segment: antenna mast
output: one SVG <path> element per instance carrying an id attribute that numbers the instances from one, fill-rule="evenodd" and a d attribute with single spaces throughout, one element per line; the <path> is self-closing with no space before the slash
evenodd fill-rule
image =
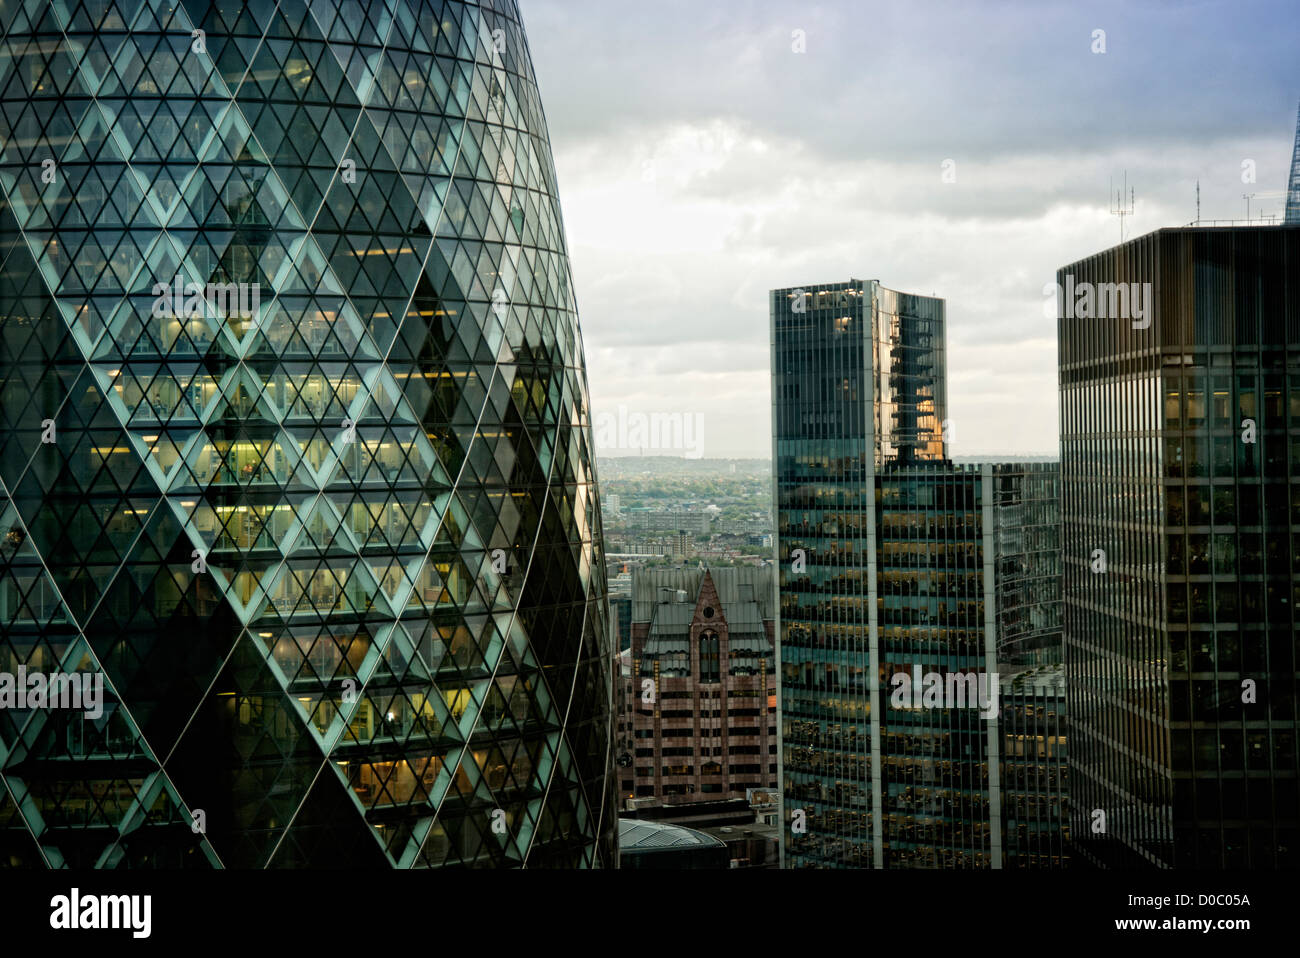
<path id="1" fill-rule="evenodd" d="M 1124 175 L 1124 190 L 1114 193 L 1115 203 L 1110 213 L 1119 217 L 1120 231 L 1120 243 L 1124 242 L 1124 218 L 1134 213 L 1134 191 L 1127 187 L 1127 171 Z M 1128 207 L 1124 207 L 1124 193 L 1128 193 Z M 1198 184 L 1198 219 L 1199 217 L 1199 182 Z M 1110 185 L 1113 189 L 1113 178 Z"/>

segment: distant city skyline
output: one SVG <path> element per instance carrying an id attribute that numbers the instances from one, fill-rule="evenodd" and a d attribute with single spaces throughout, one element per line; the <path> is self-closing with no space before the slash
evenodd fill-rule
<path id="1" fill-rule="evenodd" d="M 1124 219 L 1125 239 L 1195 220 L 1198 180 L 1202 219 L 1244 218 L 1248 199 L 1252 217 L 1283 212 L 1300 83 L 1294 64 L 1295 20 L 1285 3 L 1203 4 L 1191 18 L 1184 8 L 1161 4 L 1101 4 L 1082 11 L 1067 5 L 827 4 L 806 8 L 772 2 L 710 8 L 670 1 L 652 7 L 576 0 L 533 0 L 525 11 L 553 140 L 588 360 L 593 417 L 674 412 L 703 425 L 690 444 L 705 458 L 763 458 L 771 442 L 766 291 L 801 280 L 858 275 L 947 300 L 952 453 L 959 458 L 1055 454 L 1058 447 L 1054 322 L 1043 317 L 1044 290 L 1059 265 L 1119 243 L 1120 223 L 1109 211 L 1125 175 L 1136 196 L 1134 214 Z M 639 453 L 619 445 L 630 432 L 597 433 L 600 457 Z M 880 36 L 926 38 L 925 69 L 917 69 L 913 44 L 876 43 Z"/>

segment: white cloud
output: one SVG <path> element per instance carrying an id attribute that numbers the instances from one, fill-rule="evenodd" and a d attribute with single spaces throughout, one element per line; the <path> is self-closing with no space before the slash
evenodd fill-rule
<path id="1" fill-rule="evenodd" d="M 1219 7 L 1184 13 L 1168 6 L 1103 4 L 1084 15 L 1065 5 L 928 5 L 925 19 L 909 4 L 752 5 L 536 3 L 524 9 L 551 131 L 587 353 L 594 410 L 701 411 L 707 456 L 770 455 L 768 289 L 855 277 L 948 300 L 949 416 L 958 423 L 957 454 L 1051 452 L 1056 448 L 1055 329 L 1042 315 L 1043 287 L 1060 267 L 1118 242 L 1119 223 L 1108 211 L 1108 185 L 1126 172 L 1137 193 L 1137 213 L 1125 225 L 1129 236 L 1193 220 L 1198 178 L 1205 218 L 1244 216 L 1243 192 L 1258 192 L 1251 212 L 1279 208 L 1290 152 L 1292 43 L 1278 38 L 1290 16 L 1281 4 L 1252 5 L 1253 25 Z M 1108 25 L 1108 53 L 1100 58 L 1077 49 L 1096 21 Z M 808 30 L 809 54 L 788 51 L 793 26 Z M 1258 183 L 1239 182 L 1244 158 L 1256 159 Z M 956 183 L 942 183 L 940 163 L 956 161 Z"/>

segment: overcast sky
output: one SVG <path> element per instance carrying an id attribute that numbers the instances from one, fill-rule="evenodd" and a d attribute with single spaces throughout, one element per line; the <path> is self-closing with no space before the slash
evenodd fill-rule
<path id="1" fill-rule="evenodd" d="M 729 0 L 521 0 L 555 157 L 585 342 L 594 416 L 684 412 L 703 428 L 692 451 L 719 457 L 770 457 L 768 289 L 857 278 L 946 299 L 953 455 L 1057 453 L 1055 322 L 1043 317 L 1043 288 L 1058 267 L 1117 243 L 1120 229 L 1107 194 L 1127 174 L 1137 200 L 1125 237 L 1194 220 L 1196 180 L 1200 180 L 1202 218 L 1244 218 L 1249 193 L 1252 213 L 1281 213 L 1300 90 L 1300 2 L 1019 3 L 836 0 L 811 4 Z M 601 455 L 638 452 L 600 444 L 618 430 L 597 430 Z"/>

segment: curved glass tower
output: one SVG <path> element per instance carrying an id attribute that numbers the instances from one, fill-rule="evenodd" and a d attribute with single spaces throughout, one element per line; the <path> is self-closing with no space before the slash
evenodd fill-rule
<path id="1" fill-rule="evenodd" d="M 608 736 L 610 697 L 604 574 L 583 357 L 550 150 L 521 20 L 513 0 L 480 4 L 410 0 L 0 2 L 0 668 L 0 863 L 21 867 L 299 867 L 610 866 L 615 828 Z"/>

